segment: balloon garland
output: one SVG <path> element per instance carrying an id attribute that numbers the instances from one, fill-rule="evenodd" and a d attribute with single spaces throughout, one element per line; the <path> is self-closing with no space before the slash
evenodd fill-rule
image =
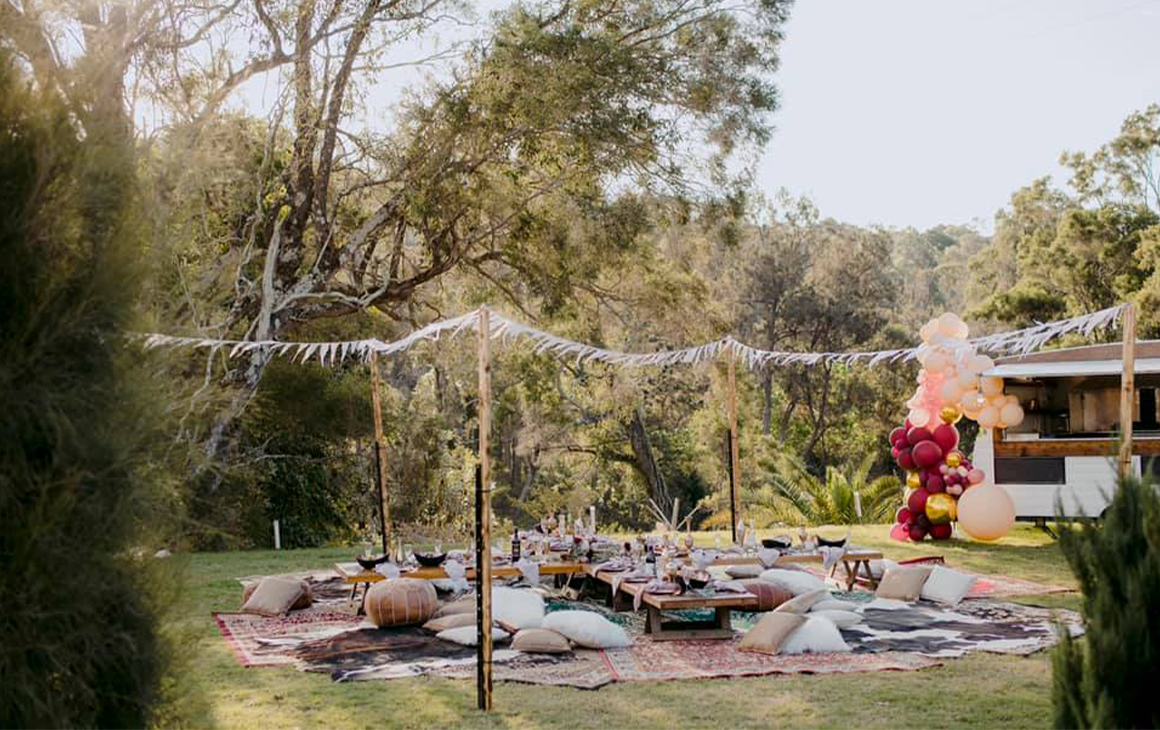
<path id="1" fill-rule="evenodd" d="M 946 313 L 922 326 L 920 335 L 923 342 L 916 355 L 922 366 L 917 377 L 918 388 L 907 404 L 910 410 L 904 425 L 890 432 L 891 455 L 905 472 L 906 504 L 898 510 L 890 536 L 898 540 L 949 539 L 954 521 L 975 538 L 989 540 L 1004 536 L 1014 522 L 1014 505 L 1004 489 L 987 482 L 987 475 L 958 450 L 960 435 L 955 425 L 965 416 L 985 428 L 1005 428 L 1019 425 L 1025 416 L 1016 396 L 1004 394 L 1003 378 L 982 376 L 995 365 L 990 357 L 978 353 L 968 341 L 969 327 L 954 313 Z"/>

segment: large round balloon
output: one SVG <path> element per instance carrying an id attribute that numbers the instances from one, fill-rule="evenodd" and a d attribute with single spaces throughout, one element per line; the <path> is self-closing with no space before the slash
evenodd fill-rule
<path id="1" fill-rule="evenodd" d="M 1015 507 L 1012 499 L 1005 489 L 992 483 L 984 483 L 967 489 L 959 499 L 957 507 L 959 524 L 966 533 L 975 539 L 987 541 L 999 539 L 1009 532 L 1015 521 Z"/>
<path id="2" fill-rule="evenodd" d="M 1001 421 L 1006 423 L 1008 427 L 1018 426 L 1024 419 L 1024 413 L 1021 407 L 1016 403 L 1008 403 L 1002 406 L 1000 410 L 1000 417 Z"/>
<path id="3" fill-rule="evenodd" d="M 935 466 L 943 459 L 943 451 L 935 441 L 923 441 L 915 445 L 911 451 L 911 455 L 914 461 L 920 468 L 927 469 Z"/>
<path id="4" fill-rule="evenodd" d="M 925 505 L 925 513 L 932 525 L 938 525 L 947 524 L 954 520 L 956 515 L 956 499 L 947 494 L 943 493 L 936 493 L 929 495 Z"/>
<path id="5" fill-rule="evenodd" d="M 957 447 L 960 438 L 957 429 L 952 425 L 944 423 L 936 427 L 932 433 L 933 441 L 938 444 L 944 453 L 949 452 Z"/>

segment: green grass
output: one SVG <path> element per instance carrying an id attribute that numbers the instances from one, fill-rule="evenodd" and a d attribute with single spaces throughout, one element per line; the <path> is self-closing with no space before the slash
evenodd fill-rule
<path id="1" fill-rule="evenodd" d="M 472 681 L 429 678 L 337 684 L 324 675 L 305 674 L 289 668 L 240 668 L 212 621 L 211 610 L 236 610 L 241 599 L 237 576 L 323 568 L 352 556 L 352 548 L 195 554 L 188 558 L 186 591 L 170 620 L 170 629 L 183 637 L 181 692 L 193 709 L 183 713 L 190 724 L 228 728 L 272 727 L 387 728 L 468 727 L 505 728 L 651 728 L 820 727 L 847 726 L 892 728 L 915 725 L 925 728 L 962 727 L 1047 727 L 1050 723 L 1050 662 L 1045 652 L 1026 658 L 976 654 L 919 672 L 884 672 L 821 676 L 801 675 L 652 683 L 617 683 L 595 691 L 501 683 L 496 684 L 495 711 L 486 715 L 475 710 L 475 690 Z M 888 540 L 885 526 L 854 527 L 855 542 L 880 549 L 893 560 L 940 553 L 956 566 L 1070 587 L 1075 585 L 1058 549 L 1045 534 L 1023 525 L 998 544 L 957 541 L 913 546 Z M 1055 607 L 1078 608 L 1078 596 L 1027 597 L 1024 602 Z M 822 535 L 841 536 L 846 528 L 821 528 Z M 700 533 L 698 543 L 713 544 L 713 533 Z"/>

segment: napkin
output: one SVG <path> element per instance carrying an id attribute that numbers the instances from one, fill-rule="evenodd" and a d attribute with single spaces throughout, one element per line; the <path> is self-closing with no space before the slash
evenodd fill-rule
<path id="1" fill-rule="evenodd" d="M 453 590 L 456 594 L 468 590 L 468 584 L 465 578 L 466 569 L 459 561 L 449 560 L 443 566 Z"/>
<path id="2" fill-rule="evenodd" d="M 398 578 L 400 574 L 399 568 L 395 564 L 388 562 L 377 565 L 374 571 L 382 575 L 387 579 L 391 579 Z"/>
<path id="3" fill-rule="evenodd" d="M 540 565 L 526 558 L 521 558 L 515 565 L 525 582 L 532 586 L 536 586 L 540 585 Z"/>
<path id="4" fill-rule="evenodd" d="M 781 556 L 781 551 L 775 548 L 763 548 L 758 549 L 758 556 L 764 568 L 772 568 Z"/>

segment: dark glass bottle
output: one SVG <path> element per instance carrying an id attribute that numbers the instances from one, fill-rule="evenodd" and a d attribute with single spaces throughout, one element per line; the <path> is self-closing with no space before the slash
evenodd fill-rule
<path id="1" fill-rule="evenodd" d="M 521 552 L 521 544 L 518 529 L 513 534 L 511 545 L 511 560 L 513 564 L 520 560 Z"/>

